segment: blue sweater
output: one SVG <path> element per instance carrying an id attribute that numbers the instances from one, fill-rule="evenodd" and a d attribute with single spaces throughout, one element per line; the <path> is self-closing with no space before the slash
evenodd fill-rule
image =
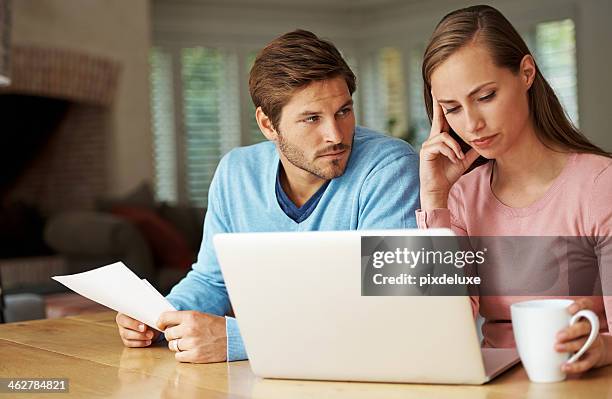
<path id="1" fill-rule="evenodd" d="M 231 314 L 232 309 L 214 248 L 212 238 L 216 233 L 336 230 L 416 228 L 415 210 L 419 208 L 419 189 L 418 156 L 407 143 L 361 127 L 356 127 L 352 151 L 344 174 L 330 182 L 312 213 L 298 224 L 285 214 L 279 205 L 275 191 L 276 177 L 280 163 L 276 147 L 271 141 L 232 150 L 221 160 L 209 189 L 208 208 L 204 224 L 203 239 L 196 263 L 186 277 L 173 288 L 167 298 L 178 310 L 195 310 L 221 316 Z M 228 361 L 247 359 L 236 320 L 231 317 L 226 317 Z"/>

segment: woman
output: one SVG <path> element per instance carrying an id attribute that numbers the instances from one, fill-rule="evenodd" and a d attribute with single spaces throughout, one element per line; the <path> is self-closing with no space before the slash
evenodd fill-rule
<path id="1" fill-rule="evenodd" d="M 432 123 L 431 133 L 421 150 L 420 173 L 422 210 L 416 212 L 419 227 L 451 227 L 457 234 L 475 236 L 594 236 L 594 248 L 602 268 L 602 258 L 610 259 L 612 250 L 612 159 L 610 154 L 589 142 L 568 120 L 556 96 L 541 74 L 524 41 L 500 12 L 490 6 L 474 6 L 449 13 L 437 26 L 424 55 L 423 68 L 426 107 Z M 572 374 L 612 363 L 612 297 L 594 296 L 577 300 L 569 309 L 571 314 L 588 307 L 600 315 L 602 329 L 595 343 L 576 363 L 563 365 L 563 371 Z M 486 321 L 483 327 L 484 345 L 498 347 L 514 346 L 510 318 L 510 304 L 527 298 L 483 296 L 472 300 Z M 586 340 L 590 327 L 587 322 L 580 322 L 558 333 L 555 349 L 560 352 L 576 352 Z M 484 165 L 475 167 L 478 157 Z"/>

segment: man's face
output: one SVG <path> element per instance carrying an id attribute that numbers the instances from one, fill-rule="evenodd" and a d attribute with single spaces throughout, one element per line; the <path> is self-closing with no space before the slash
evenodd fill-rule
<path id="1" fill-rule="evenodd" d="M 295 173 L 303 175 L 310 174 L 324 180 L 328 180 L 341 176 L 344 172 L 350 155 L 355 126 L 355 119 L 353 111 L 353 102 L 344 78 L 335 78 L 323 81 L 314 82 L 294 93 L 289 101 L 283 108 L 277 132 L 277 141 L 281 156 L 289 162 L 282 162 L 286 173 L 289 177 Z"/>

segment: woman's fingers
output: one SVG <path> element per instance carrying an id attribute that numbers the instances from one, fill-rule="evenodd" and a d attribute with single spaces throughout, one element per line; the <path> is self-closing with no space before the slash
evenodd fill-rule
<path id="1" fill-rule="evenodd" d="M 579 339 L 574 339 L 563 343 L 559 343 L 555 344 L 555 350 L 562 353 L 565 352 L 577 352 L 583 347 L 587 340 L 587 338 L 577 338 Z"/>
<path id="2" fill-rule="evenodd" d="M 441 141 L 431 143 L 424 147 L 423 148 L 425 160 L 432 160 L 436 158 L 440 154 L 442 154 L 448 158 L 451 162 L 457 164 L 459 160 L 453 149 L 449 147 L 446 142 Z M 433 157 L 428 157 L 428 155 L 433 155 Z"/>
<path id="3" fill-rule="evenodd" d="M 587 351 L 579 360 L 573 363 L 566 363 L 562 365 L 562 370 L 569 374 L 575 374 L 584 372 L 592 368 L 596 365 L 597 361 L 597 357 L 595 353 L 591 351 Z"/>
<path id="4" fill-rule="evenodd" d="M 571 326 L 566 328 L 557 334 L 557 339 L 560 343 L 564 343 L 584 336 L 588 336 L 591 330 L 591 326 L 589 322 L 584 321 L 580 321 Z"/>
<path id="5" fill-rule="evenodd" d="M 593 304 L 592 300 L 589 298 L 578 298 L 568 309 L 570 313 L 570 314 L 574 314 L 581 310 L 588 309 L 592 309 L 594 305 Z"/>
<path id="6" fill-rule="evenodd" d="M 442 108 L 433 94 L 433 90 L 431 93 L 432 99 L 433 113 L 432 122 L 432 126 L 429 137 L 431 138 L 443 132 L 446 132 L 450 130 L 449 126 L 447 122 Z"/>
<path id="7" fill-rule="evenodd" d="M 448 133 L 444 132 L 439 135 L 444 142 L 446 144 L 452 149 L 458 159 L 463 159 L 464 155 L 459 144 L 458 144 Z"/>
<path id="8" fill-rule="evenodd" d="M 444 144 L 446 148 L 448 148 L 452 151 L 453 155 L 448 155 L 447 152 L 443 152 L 449 159 L 457 161 L 465 158 L 460 146 L 449 134 L 445 132 L 441 132 L 441 133 L 431 138 L 424 143 L 422 148 L 428 149 L 426 148 L 436 149 L 440 147 L 436 146 L 440 143 Z"/>

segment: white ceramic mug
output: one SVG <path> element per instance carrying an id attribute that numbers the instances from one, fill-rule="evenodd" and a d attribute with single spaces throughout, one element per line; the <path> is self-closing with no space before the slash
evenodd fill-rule
<path id="1" fill-rule="evenodd" d="M 562 299 L 544 299 L 520 302 L 511 305 L 511 315 L 514 335 L 521 360 L 530 380 L 534 382 L 555 382 L 563 380 L 567 377 L 560 367 L 566 362 L 573 363 L 590 347 L 597 337 L 599 330 L 599 320 L 597 315 L 589 310 L 582 310 L 571 316 L 567 309 L 574 301 Z M 591 331 L 587 340 L 581 349 L 570 357 L 568 352 L 560 353 L 554 349 L 557 334 L 562 330 L 578 321 L 581 318 L 585 318 L 591 323 Z"/>

